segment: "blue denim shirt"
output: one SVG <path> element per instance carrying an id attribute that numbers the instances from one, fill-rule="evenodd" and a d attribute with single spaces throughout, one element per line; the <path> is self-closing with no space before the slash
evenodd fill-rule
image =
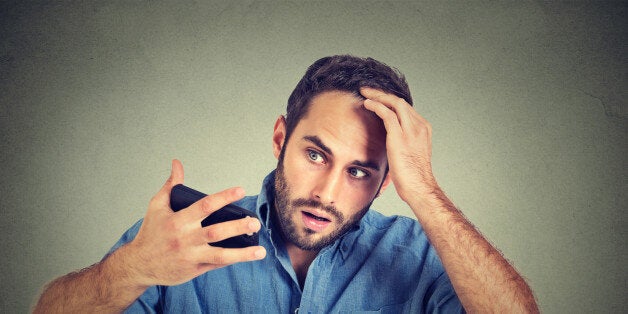
<path id="1" fill-rule="evenodd" d="M 303 289 L 299 285 L 281 236 L 273 229 L 270 213 L 274 195 L 273 189 L 274 171 L 264 181 L 261 193 L 257 196 L 246 197 L 235 204 L 257 213 L 262 223 L 260 242 L 267 250 L 266 258 L 259 261 L 240 263 L 208 272 L 188 282 L 175 286 L 152 286 L 127 309 L 127 313 L 147 312 L 152 313 L 296 313 L 345 313 L 368 312 L 395 313 L 453 313 L 464 312 L 438 256 L 417 221 L 409 218 L 400 216 L 386 217 L 370 209 L 356 227 L 329 246 L 321 250 L 309 268 Z M 132 240 L 137 233 L 141 224 L 141 219 L 125 233 L 111 251 Z"/>

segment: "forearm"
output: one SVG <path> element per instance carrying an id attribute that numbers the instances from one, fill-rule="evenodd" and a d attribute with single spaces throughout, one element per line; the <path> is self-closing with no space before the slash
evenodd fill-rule
<path id="1" fill-rule="evenodd" d="M 438 186 L 432 173 L 431 162 L 431 146 L 432 126 L 404 100 L 395 95 L 371 88 L 362 87 L 360 91 L 365 98 L 364 107 L 378 115 L 382 120 L 387 133 L 386 146 L 391 178 L 400 197 L 409 204 L 441 259 L 448 275 L 463 305 L 468 312 L 498 312 L 502 313 L 521 312 L 538 312 L 531 290 L 518 273 L 502 256 L 473 226 L 455 207 Z"/>
<path id="2" fill-rule="evenodd" d="M 415 214 L 421 223 L 430 241 L 438 253 L 460 300 L 468 312 L 482 312 L 537 313 L 538 309 L 532 292 L 525 281 L 496 248 L 491 245 L 475 228 L 453 204 L 440 189 L 436 188 L 429 196 L 414 199 L 409 203 Z"/>
<path id="3" fill-rule="evenodd" d="M 134 268 L 131 264 L 130 257 L 126 254 L 127 246 L 123 246 L 101 262 L 79 271 L 66 275 L 55 280 L 46 287 L 34 309 L 34 313 L 114 313 L 121 312 L 131 304 L 144 292 L 147 287 L 137 283 L 134 273 Z"/>
<path id="4" fill-rule="evenodd" d="M 66 313 L 121 312 L 134 302 L 149 286 L 162 285 L 177 285 L 188 281 L 208 271 L 236 263 L 263 259 L 266 254 L 264 246 L 252 246 L 245 248 L 227 249 L 206 245 L 239 235 L 258 232 L 262 226 L 258 220 L 249 217 L 204 227 L 199 222 L 219 209 L 244 197 L 244 190 L 240 188 L 233 188 L 205 197 L 183 210 L 174 213 L 170 206 L 170 194 L 173 186 L 183 183 L 183 168 L 179 160 L 173 160 L 171 174 L 160 190 L 151 200 L 147 212 L 137 233 L 132 241 L 121 247 L 101 262 L 81 271 L 69 274 L 53 281 L 45 289 L 34 309 L 34 313 Z"/>

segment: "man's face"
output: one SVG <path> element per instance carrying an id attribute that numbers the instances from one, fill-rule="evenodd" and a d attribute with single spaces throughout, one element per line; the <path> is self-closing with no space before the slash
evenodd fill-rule
<path id="1" fill-rule="evenodd" d="M 364 215 L 382 186 L 382 190 L 388 185 L 389 179 L 383 182 L 387 165 L 385 145 L 385 131 L 382 121 L 376 116 L 362 107 L 362 100 L 347 92 L 332 91 L 319 94 L 313 99 L 307 114 L 298 123 L 286 144 L 285 140 L 285 120 L 278 120 L 273 138 L 275 154 L 279 159 L 275 182 L 276 193 L 275 204 L 278 222 L 286 240 L 304 250 L 318 250 L 332 243 L 356 224 Z"/>

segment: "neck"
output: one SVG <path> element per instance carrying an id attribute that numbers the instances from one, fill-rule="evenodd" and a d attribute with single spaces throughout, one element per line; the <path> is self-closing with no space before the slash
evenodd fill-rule
<path id="1" fill-rule="evenodd" d="M 300 249 L 292 243 L 286 241 L 286 248 L 292 265 L 297 277 L 300 287 L 303 288 L 309 267 L 319 252 L 318 250 L 313 251 Z"/>
<path id="2" fill-rule="evenodd" d="M 276 203 L 273 203 L 273 207 L 271 211 L 271 218 L 273 225 L 279 232 L 279 234 L 285 244 L 287 252 L 294 270 L 296 274 L 298 282 L 301 288 L 303 288 L 309 267 L 319 252 L 319 250 L 305 250 L 301 249 L 291 242 L 285 235 L 278 220 L 276 210 L 277 210 Z"/>

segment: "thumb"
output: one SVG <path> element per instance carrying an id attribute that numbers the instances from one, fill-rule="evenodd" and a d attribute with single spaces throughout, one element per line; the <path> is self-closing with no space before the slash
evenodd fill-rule
<path id="1" fill-rule="evenodd" d="M 173 158 L 171 168 L 171 173 L 169 178 L 166 183 L 166 184 L 170 183 L 170 189 L 174 186 L 178 184 L 182 184 L 184 181 L 184 172 L 182 163 L 178 160 Z"/>
<path id="2" fill-rule="evenodd" d="M 184 180 L 184 172 L 182 163 L 178 159 L 172 160 L 171 171 L 170 175 L 156 196 L 165 202 L 169 202 L 169 197 L 172 187 L 178 184 L 182 184 Z"/>

